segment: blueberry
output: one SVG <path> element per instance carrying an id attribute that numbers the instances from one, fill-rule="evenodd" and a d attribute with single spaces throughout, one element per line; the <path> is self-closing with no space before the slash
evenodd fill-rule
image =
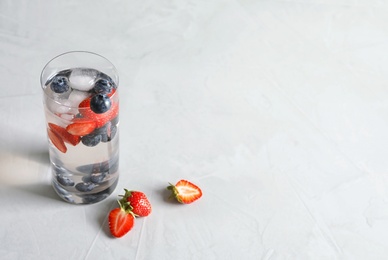
<path id="1" fill-rule="evenodd" d="M 112 87 L 112 88 L 116 89 L 117 87 L 113 80 L 112 79 L 112 78 L 107 75 L 103 73 L 101 73 L 97 76 L 101 79 L 109 82 Z"/>
<path id="2" fill-rule="evenodd" d="M 84 183 L 91 182 L 91 180 L 90 175 L 85 175 L 87 176 L 83 176 L 82 179 L 82 180 Z"/>
<path id="3" fill-rule="evenodd" d="M 100 135 L 106 133 L 108 127 L 110 127 L 110 122 L 109 122 L 103 126 L 99 128 L 97 128 L 91 133 L 95 135 Z"/>
<path id="4" fill-rule="evenodd" d="M 117 127 L 115 125 L 111 125 L 113 126 L 109 127 L 105 133 L 101 134 L 101 141 L 104 142 L 108 142 L 112 140 L 115 136 L 117 131 Z"/>
<path id="5" fill-rule="evenodd" d="M 99 184 L 103 182 L 107 174 L 106 172 L 101 172 L 103 173 L 94 173 L 90 175 L 90 180 L 92 183 Z"/>
<path id="6" fill-rule="evenodd" d="M 110 164 L 110 167 L 108 172 L 109 174 L 116 173 L 118 171 L 119 167 L 119 160 L 118 160 L 115 162 Z"/>
<path id="7" fill-rule="evenodd" d="M 89 134 L 90 135 L 83 136 L 81 139 L 82 143 L 87 146 L 89 147 L 93 147 L 100 143 L 102 138 L 102 136 L 101 135 Z"/>
<path id="8" fill-rule="evenodd" d="M 75 182 L 74 184 L 74 181 L 67 177 L 62 175 L 58 175 L 57 178 L 57 180 L 61 185 L 66 186 L 74 186 Z"/>
<path id="9" fill-rule="evenodd" d="M 52 81 L 50 86 L 51 90 L 55 92 L 56 93 L 64 93 L 68 91 L 69 89 L 68 81 L 66 77 L 62 76 L 55 76 Z"/>
<path id="10" fill-rule="evenodd" d="M 91 173 L 95 173 L 100 172 L 100 164 L 98 163 L 96 164 L 91 164 L 79 166 L 76 168 L 77 170 L 83 173 L 87 173 L 87 174 Z M 88 177 L 90 176 L 85 176 L 85 178 Z"/>
<path id="11" fill-rule="evenodd" d="M 87 182 L 88 183 L 80 182 L 82 183 L 77 183 L 75 186 L 76 189 L 81 192 L 88 192 L 93 190 L 96 186 L 96 184 Z"/>
<path id="12" fill-rule="evenodd" d="M 109 97 L 107 95 L 103 94 L 97 94 L 93 96 L 90 101 L 90 106 L 91 110 L 97 114 L 99 114 L 104 113 L 110 109 L 111 105 L 111 101 Z"/>
<path id="13" fill-rule="evenodd" d="M 95 84 L 93 91 L 98 94 L 108 94 L 112 92 L 113 86 L 112 82 L 106 79 L 99 79 Z"/>
<path id="14" fill-rule="evenodd" d="M 110 195 L 107 193 L 101 193 L 101 192 L 96 194 L 86 195 L 82 196 L 83 202 L 83 203 L 87 204 L 94 203 L 101 201 L 107 198 Z"/>

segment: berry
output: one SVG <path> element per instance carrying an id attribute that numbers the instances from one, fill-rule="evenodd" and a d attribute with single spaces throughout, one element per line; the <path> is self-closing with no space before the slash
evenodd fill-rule
<path id="1" fill-rule="evenodd" d="M 111 121 L 99 128 L 96 128 L 92 133 L 92 134 L 97 135 L 101 135 L 101 141 L 104 142 L 108 142 L 112 140 L 116 134 L 117 132 L 117 126 L 112 124 Z"/>
<path id="2" fill-rule="evenodd" d="M 95 84 L 93 91 L 98 94 L 107 94 L 111 92 L 113 88 L 113 82 L 106 79 L 99 79 Z"/>
<path id="3" fill-rule="evenodd" d="M 89 175 L 84 176 L 82 177 L 82 181 L 86 183 L 89 182 L 96 183 L 94 184 L 99 184 L 103 182 L 104 181 L 107 174 L 107 172 L 102 172 L 100 173 L 92 173 Z"/>
<path id="4" fill-rule="evenodd" d="M 82 202 L 86 204 L 95 203 L 103 200 L 109 196 L 110 195 L 106 193 L 104 194 L 91 194 L 83 195 L 82 198 Z"/>
<path id="5" fill-rule="evenodd" d="M 112 85 L 113 89 L 116 89 L 117 87 L 116 83 L 113 81 L 111 77 L 106 74 L 102 73 L 99 73 L 98 77 L 100 78 L 98 79 L 102 79 L 107 81 Z"/>
<path id="6" fill-rule="evenodd" d="M 151 213 L 152 209 L 151 204 L 148 199 L 146 195 L 142 192 L 138 191 L 129 191 L 125 189 L 125 195 L 124 195 L 122 200 L 120 200 L 121 204 L 122 205 L 126 205 L 128 209 L 132 211 L 135 216 L 143 217 L 147 216 Z"/>
<path id="7" fill-rule="evenodd" d="M 107 112 L 110 108 L 112 103 L 110 98 L 107 96 L 103 94 L 97 94 L 93 96 L 92 97 L 90 101 L 90 108 L 93 112 L 97 114 L 101 114 Z"/>
<path id="8" fill-rule="evenodd" d="M 100 163 L 90 164 L 78 166 L 76 169 L 81 172 L 84 173 L 89 174 L 93 173 L 106 172 L 109 174 L 111 173 L 115 173 L 118 170 L 119 166 L 119 160 L 116 158 L 114 158 L 114 160 L 105 161 Z"/>
<path id="9" fill-rule="evenodd" d="M 129 232 L 132 228 L 134 225 L 135 219 L 131 212 L 127 211 L 121 207 L 120 208 L 116 208 L 111 211 L 108 218 L 110 231 L 113 236 L 118 238 L 123 236 Z"/>
<path id="10" fill-rule="evenodd" d="M 171 184 L 166 188 L 172 192 L 171 197 L 169 198 L 174 197 L 178 200 L 177 201 L 184 204 L 188 204 L 193 202 L 198 199 L 202 196 L 202 192 L 200 188 L 194 184 L 186 180 L 180 180 L 174 185 Z"/>
<path id="11" fill-rule="evenodd" d="M 84 120 L 86 121 L 91 120 L 96 122 L 96 127 L 99 128 L 103 126 L 111 120 L 117 117 L 119 112 L 119 106 L 118 102 L 113 102 L 115 101 L 111 100 L 111 105 L 110 109 L 103 113 L 99 114 L 92 111 L 91 106 L 91 97 L 88 97 L 79 104 L 79 110 L 82 117 L 78 119 L 80 120 Z M 109 95 L 106 96 L 110 97 L 115 93 L 114 89 Z"/>
<path id="12" fill-rule="evenodd" d="M 48 135 L 48 136 L 51 142 L 57 149 L 63 153 L 66 153 L 67 151 L 67 147 L 66 147 L 64 142 L 62 138 L 56 133 L 51 129 L 49 128 L 47 129 Z"/>
<path id="13" fill-rule="evenodd" d="M 88 134 L 90 135 L 86 135 L 81 138 L 82 142 L 85 146 L 92 147 L 93 147 L 100 143 L 102 138 L 101 135 Z"/>
<path id="14" fill-rule="evenodd" d="M 92 173 L 90 176 L 90 181 L 94 183 L 99 184 L 103 182 L 107 174 L 106 172 L 101 172 L 103 173 Z"/>
<path id="15" fill-rule="evenodd" d="M 74 146 L 78 144 L 80 141 L 81 140 L 79 136 L 71 135 L 73 134 L 68 133 L 66 129 L 62 127 L 52 123 L 48 123 L 49 126 L 51 130 L 52 130 L 62 138 L 64 142 L 68 143 Z"/>
<path id="16" fill-rule="evenodd" d="M 109 127 L 108 126 L 105 133 L 101 134 L 102 139 L 100 140 L 103 142 L 108 142 L 112 140 L 115 136 L 117 132 L 117 127 L 114 125 L 113 125 Z"/>
<path id="17" fill-rule="evenodd" d="M 97 185 L 93 183 L 89 183 L 79 182 L 81 183 L 77 183 L 75 186 L 76 189 L 81 192 L 88 192 L 93 190 L 96 186 Z"/>
<path id="18" fill-rule="evenodd" d="M 87 183 L 87 182 L 91 182 L 90 177 L 91 176 L 87 175 L 82 177 L 82 182 Z"/>
<path id="19" fill-rule="evenodd" d="M 57 178 L 57 180 L 61 185 L 66 186 L 74 186 L 75 182 L 74 184 L 74 181 L 67 177 L 62 175 L 58 175 Z"/>
<path id="20" fill-rule="evenodd" d="M 73 135 L 80 136 L 84 136 L 89 134 L 94 131 L 94 130 L 96 127 L 96 122 L 90 120 L 86 121 L 85 121 L 82 119 L 80 119 L 71 124 L 66 127 L 67 132 Z"/>
<path id="21" fill-rule="evenodd" d="M 52 80 L 50 87 L 52 91 L 53 91 L 56 93 L 64 93 L 68 91 L 69 89 L 68 81 L 66 77 L 62 76 L 55 76 Z"/>

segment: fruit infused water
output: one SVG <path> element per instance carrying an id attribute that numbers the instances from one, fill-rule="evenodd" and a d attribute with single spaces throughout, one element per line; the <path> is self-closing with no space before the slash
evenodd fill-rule
<path id="1" fill-rule="evenodd" d="M 49 151 L 52 173 L 52 184 L 55 191 L 60 197 L 68 202 L 76 204 L 88 204 L 97 202 L 106 198 L 114 191 L 118 181 L 119 149 L 119 109 L 118 78 L 113 66 L 105 59 L 95 54 L 82 52 L 64 53 L 65 59 L 61 62 L 62 56 L 53 59 L 45 68 L 42 73 L 42 81 L 47 134 L 49 142 Z M 88 61 L 87 55 L 102 59 L 96 64 L 103 69 L 96 69 L 91 62 L 79 62 L 83 60 Z M 72 60 L 68 55 L 81 58 Z M 107 66 L 101 66 L 105 62 Z"/>

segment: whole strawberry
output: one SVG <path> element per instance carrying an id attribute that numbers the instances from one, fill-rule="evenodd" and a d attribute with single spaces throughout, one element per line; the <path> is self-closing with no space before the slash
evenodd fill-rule
<path id="1" fill-rule="evenodd" d="M 128 208 L 135 216 L 140 217 L 144 217 L 150 215 L 150 214 L 152 210 L 151 204 L 148 199 L 146 195 L 142 192 L 138 191 L 130 191 L 126 189 L 125 188 L 125 193 L 122 199 L 120 200 L 122 204 L 126 204 Z"/>

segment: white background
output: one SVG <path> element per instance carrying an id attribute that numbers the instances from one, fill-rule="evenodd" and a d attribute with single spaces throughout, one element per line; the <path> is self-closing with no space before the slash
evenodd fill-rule
<path id="1" fill-rule="evenodd" d="M 136 1 L 54 1 L 0 0 L 0 259 L 253 259 L 272 260 L 295 259 L 387 259 L 388 251 L 388 121 L 388 0 L 305 0 L 261 1 L 257 0 L 171 1 L 152 0 Z M 50 187 L 47 143 L 39 76 L 44 65 L 54 56 L 72 50 L 85 50 L 100 53 L 116 65 L 120 75 L 120 176 L 118 187 L 108 199 L 94 205 L 74 206 L 61 201 Z M 149 196 L 154 210 L 149 217 L 137 220 L 132 231 L 120 240 L 109 235 L 107 216 L 124 188 L 141 190 Z M 190 206 L 169 202 L 165 186 L 180 179 L 187 179 L 202 187 L 204 197 Z"/>

